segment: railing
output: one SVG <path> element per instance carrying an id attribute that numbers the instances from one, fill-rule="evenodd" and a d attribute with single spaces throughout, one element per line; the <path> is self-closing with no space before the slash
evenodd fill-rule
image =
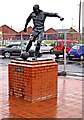
<path id="1" fill-rule="evenodd" d="M 75 40 L 79 43 L 81 42 L 79 41 L 84 41 L 84 33 L 78 34 L 80 33 L 74 32 L 69 32 L 65 33 L 48 33 L 45 34 L 44 32 L 44 40 L 51 40 L 64 39 L 65 38 L 65 34 L 66 34 L 66 39 Z M 30 34 L 26 35 L 28 34 L 3 34 L 1 35 L 0 33 L 0 46 L 10 44 L 8 43 L 14 42 L 18 42 L 16 41 L 21 42 L 21 39 L 25 40 L 23 41 L 28 41 L 30 36 Z"/>

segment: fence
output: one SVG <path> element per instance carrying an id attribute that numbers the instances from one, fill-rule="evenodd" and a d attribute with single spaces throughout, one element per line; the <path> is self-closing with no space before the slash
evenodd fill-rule
<path id="1" fill-rule="evenodd" d="M 80 42 L 82 39 L 84 42 L 84 33 L 78 34 L 80 33 L 74 32 L 70 32 L 66 33 L 47 33 L 45 34 L 44 32 L 44 40 L 51 40 L 64 39 L 66 35 L 66 39 L 75 40 L 78 42 Z M 21 39 L 23 39 L 23 41 L 28 41 L 30 36 L 30 34 L 2 34 L 0 37 L 0 46 L 4 45 L 4 46 L 9 44 L 13 42 L 21 42 Z"/>

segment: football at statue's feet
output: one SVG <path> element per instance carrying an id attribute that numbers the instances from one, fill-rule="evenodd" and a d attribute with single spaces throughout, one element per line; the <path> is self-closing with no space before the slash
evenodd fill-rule
<path id="1" fill-rule="evenodd" d="M 24 60 L 25 60 L 29 57 L 29 53 L 28 52 L 24 52 L 19 56 Z"/>

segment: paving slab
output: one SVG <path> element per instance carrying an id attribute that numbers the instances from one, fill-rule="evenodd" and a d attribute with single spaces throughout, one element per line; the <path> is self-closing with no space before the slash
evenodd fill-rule
<path id="1" fill-rule="evenodd" d="M 20 98 L 16 97 L 13 96 L 9 97 L 8 89 L 8 66 L 4 67 L 2 64 L 0 67 L 0 119 L 5 118 L 82 118 L 82 112 L 83 114 L 82 107 L 82 94 L 83 96 L 82 89 L 82 80 L 81 80 L 77 77 L 78 78 L 71 76 L 59 76 L 58 79 L 58 89 L 57 96 L 54 98 L 53 98 L 46 100 L 33 103 L 27 101 Z"/>

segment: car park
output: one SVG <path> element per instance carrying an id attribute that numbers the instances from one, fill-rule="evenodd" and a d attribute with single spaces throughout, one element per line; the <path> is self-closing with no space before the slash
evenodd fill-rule
<path id="1" fill-rule="evenodd" d="M 16 42 L 17 43 L 13 43 L 6 46 L 7 47 L 0 48 L 0 55 L 2 55 L 6 58 L 10 58 L 12 56 L 20 56 L 21 54 L 21 52 L 26 51 L 26 46 L 27 44 L 22 43 L 22 45 L 20 41 L 20 43 Z M 42 54 L 43 53 L 47 53 L 51 51 L 52 47 L 42 43 L 41 46 L 40 52 L 39 55 L 40 57 Z M 33 44 L 29 51 L 29 56 L 33 57 L 34 56 L 36 44 Z"/>
<path id="2" fill-rule="evenodd" d="M 81 60 L 84 60 L 84 44 L 78 44 L 74 46 L 73 46 L 69 52 L 68 55 L 69 60 L 70 59 L 77 58 Z"/>

